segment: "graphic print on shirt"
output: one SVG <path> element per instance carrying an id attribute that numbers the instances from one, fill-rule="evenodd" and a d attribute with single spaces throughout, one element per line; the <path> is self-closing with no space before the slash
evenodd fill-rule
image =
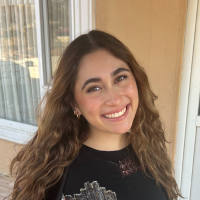
<path id="1" fill-rule="evenodd" d="M 70 195 L 62 195 L 62 199 L 60 200 L 117 200 L 117 198 L 116 193 L 110 190 L 107 190 L 107 192 L 105 187 L 100 187 L 98 182 L 96 181 L 94 181 L 91 183 L 88 182 L 84 183 L 84 188 L 81 188 L 80 190 L 80 194 L 74 194 L 74 197 L 73 197 Z"/>

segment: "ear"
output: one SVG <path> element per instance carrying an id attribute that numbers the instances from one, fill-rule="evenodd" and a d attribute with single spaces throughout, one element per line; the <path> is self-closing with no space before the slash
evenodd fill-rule
<path id="1" fill-rule="evenodd" d="M 70 103 L 70 106 L 73 108 L 71 109 L 77 113 L 75 114 L 81 115 L 81 112 L 78 106 L 76 106 L 78 105 L 74 103 Z"/>

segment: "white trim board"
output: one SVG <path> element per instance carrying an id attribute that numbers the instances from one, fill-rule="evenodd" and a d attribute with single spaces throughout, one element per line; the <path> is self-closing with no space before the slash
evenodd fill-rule
<path id="1" fill-rule="evenodd" d="M 191 190 L 190 199 L 193 200 L 199 200 L 200 198 L 199 185 L 200 169 L 200 150 L 199 152 L 200 148 L 200 127 L 198 127 L 197 130 L 196 139 L 195 150 L 193 166 L 193 172 L 192 177 Z"/>
<path id="2" fill-rule="evenodd" d="M 13 142 L 19 143 L 20 144 L 24 144 L 29 141 L 37 130 L 38 127 L 36 126 L 29 125 L 4 119 L 0 119 L 0 138 L 6 140 Z"/>
<path id="3" fill-rule="evenodd" d="M 72 40 L 73 40 L 80 35 L 86 33 L 91 30 L 94 29 L 95 29 L 95 18 L 94 7 L 95 1 L 93 0 L 86 0 L 82 1 L 78 0 L 70 0 L 71 14 L 71 28 L 72 26 L 71 35 Z"/>
<path id="4" fill-rule="evenodd" d="M 199 127 L 200 129 L 200 116 L 197 116 L 196 121 L 196 127 Z"/>

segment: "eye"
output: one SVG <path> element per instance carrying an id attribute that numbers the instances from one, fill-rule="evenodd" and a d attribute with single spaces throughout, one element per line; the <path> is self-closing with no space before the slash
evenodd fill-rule
<path id="1" fill-rule="evenodd" d="M 87 90 L 88 94 L 90 92 L 98 91 L 99 89 L 98 90 L 99 87 L 97 85 L 96 87 L 92 87 Z"/>
<path id="2" fill-rule="evenodd" d="M 126 75 L 121 75 L 117 77 L 115 82 L 118 82 L 123 80 L 129 77 Z"/>

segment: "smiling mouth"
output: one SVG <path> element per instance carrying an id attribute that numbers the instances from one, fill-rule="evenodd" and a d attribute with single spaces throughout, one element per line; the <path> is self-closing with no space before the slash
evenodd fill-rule
<path id="1" fill-rule="evenodd" d="M 102 115 L 106 118 L 117 118 L 123 116 L 127 109 L 127 105 L 123 110 L 117 113 L 115 113 L 107 115 Z"/>

